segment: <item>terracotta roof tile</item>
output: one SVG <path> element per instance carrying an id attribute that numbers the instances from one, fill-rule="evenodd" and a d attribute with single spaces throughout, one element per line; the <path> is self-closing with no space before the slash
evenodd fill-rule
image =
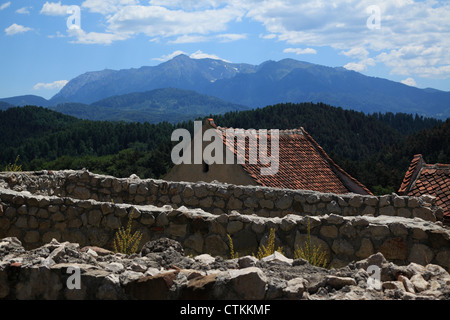
<path id="1" fill-rule="evenodd" d="M 444 209 L 444 216 L 448 219 L 450 219 L 450 165 L 442 164 L 427 164 L 423 161 L 421 165 L 418 167 L 419 161 L 422 157 L 421 155 L 416 155 L 412 161 L 404 180 L 399 190 L 399 194 L 415 196 L 419 196 L 424 194 L 428 194 L 436 197 L 436 204 Z M 417 176 L 411 181 L 412 176 L 411 172 L 417 172 Z"/>
<path id="2" fill-rule="evenodd" d="M 330 192 L 340 194 L 355 192 L 349 189 L 349 183 L 358 186 L 358 190 L 361 189 L 363 194 L 372 194 L 367 188 L 347 173 L 336 164 L 303 128 L 290 130 L 279 130 L 279 165 L 278 172 L 273 175 L 265 175 L 261 174 L 261 167 L 270 167 L 270 164 L 265 165 L 260 162 L 259 156 L 256 164 L 249 164 L 249 144 L 246 142 L 245 159 L 245 164 L 241 164 L 243 168 L 258 184 L 269 187 L 309 190 L 323 192 Z M 237 155 L 236 141 L 234 143 L 235 149 L 231 150 L 231 141 L 226 141 L 226 130 L 231 128 L 218 127 L 212 121 L 211 125 L 218 130 L 218 133 L 222 135 L 224 143 L 230 151 Z M 260 137 L 267 140 L 267 153 L 270 155 L 271 146 L 270 141 L 270 130 L 267 129 L 268 137 Z"/>

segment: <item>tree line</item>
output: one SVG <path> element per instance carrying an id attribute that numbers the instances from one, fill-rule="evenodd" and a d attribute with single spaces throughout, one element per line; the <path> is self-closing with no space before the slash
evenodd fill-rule
<path id="1" fill-rule="evenodd" d="M 422 153 L 428 163 L 450 163 L 450 120 L 442 121 L 417 115 L 385 113 L 366 114 L 320 103 L 285 103 L 247 111 L 234 111 L 219 115 L 210 115 L 218 126 L 250 129 L 289 129 L 303 127 L 341 167 L 364 184 L 376 194 L 395 192 L 399 187 L 405 173 L 414 154 Z M 61 114 L 42 107 L 27 106 L 20 108 L 11 108 L 0 112 L 0 168 L 4 168 L 18 157 L 23 170 L 54 170 L 86 168 L 92 172 L 113 175 L 119 177 L 127 177 L 133 173 L 143 178 L 162 178 L 172 167 L 170 154 L 175 142 L 170 141 L 172 132 L 177 128 L 185 128 L 193 132 L 193 120 L 174 124 L 162 122 L 156 124 L 133 122 L 118 122 L 82 120 Z"/>

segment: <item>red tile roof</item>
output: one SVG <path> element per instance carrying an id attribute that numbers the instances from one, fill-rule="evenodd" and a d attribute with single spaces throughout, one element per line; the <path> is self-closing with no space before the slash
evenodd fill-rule
<path id="1" fill-rule="evenodd" d="M 243 169 L 260 185 L 269 187 L 295 189 L 299 189 L 342 194 L 351 192 L 363 194 L 373 194 L 365 186 L 347 173 L 334 162 L 319 145 L 303 128 L 289 130 L 279 130 L 279 168 L 277 173 L 273 175 L 265 175 L 261 174 L 261 168 L 265 166 L 268 167 L 271 165 L 264 165 L 259 162 L 259 157 L 257 164 L 249 164 L 249 143 L 246 144 L 245 164 L 242 164 Z M 221 127 L 215 125 L 213 119 L 208 119 L 210 125 L 217 130 L 219 134 L 222 134 L 223 140 L 228 149 L 237 155 L 236 146 L 232 151 L 229 143 L 226 140 L 226 129 L 233 129 Z M 267 130 L 269 138 L 266 138 L 268 155 L 270 155 L 270 130 Z"/>
<path id="2" fill-rule="evenodd" d="M 400 195 L 418 196 L 426 194 L 431 195 L 436 197 L 436 204 L 444 209 L 444 216 L 446 219 L 450 219 L 450 165 L 444 164 L 426 164 L 421 154 L 419 154 L 414 156 L 409 168 L 405 175 L 403 182 L 398 192 Z"/>

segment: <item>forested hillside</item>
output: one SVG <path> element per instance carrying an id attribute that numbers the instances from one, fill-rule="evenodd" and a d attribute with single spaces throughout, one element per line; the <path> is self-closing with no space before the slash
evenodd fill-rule
<path id="1" fill-rule="evenodd" d="M 221 115 L 211 115 L 218 126 L 241 128 L 271 128 L 286 129 L 304 127 L 336 162 L 375 193 L 393 192 L 397 190 L 414 154 L 422 153 L 428 163 L 450 163 L 450 119 L 445 122 L 434 119 L 404 114 L 369 114 L 332 107 L 324 104 L 302 103 L 300 104 L 280 104 L 250 111 L 232 112 Z M 179 126 L 193 130 L 193 122 L 184 122 L 176 125 L 165 122 L 156 124 L 95 121 L 81 120 L 39 107 L 28 106 L 21 108 L 13 108 L 0 112 L 0 169 L 13 162 L 19 154 L 19 162 L 24 170 L 35 170 L 46 169 L 50 170 L 86 168 L 93 172 L 109 174 L 119 177 L 127 177 L 133 173 L 143 178 L 162 178 L 172 165 L 170 153 L 174 144 L 170 140 L 171 133 Z"/>
<path id="2" fill-rule="evenodd" d="M 223 101 L 223 100 L 191 91 L 172 88 L 165 88 L 144 92 L 138 92 L 122 95 L 110 97 L 93 103 L 89 105 L 80 103 L 62 103 L 49 108 L 55 111 L 74 116 L 81 119 L 136 122 L 142 122 L 157 123 L 165 121 L 172 123 L 176 123 L 191 120 L 204 114 L 210 112 L 217 114 L 222 114 L 228 111 L 238 111 L 247 110 L 250 108 Z"/>

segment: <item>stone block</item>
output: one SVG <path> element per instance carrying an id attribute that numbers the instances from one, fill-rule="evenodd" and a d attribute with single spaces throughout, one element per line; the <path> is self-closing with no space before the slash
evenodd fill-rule
<path id="1" fill-rule="evenodd" d="M 379 207 L 381 208 L 387 206 L 391 204 L 391 196 L 389 195 L 383 195 L 385 196 L 380 196 L 379 199 Z"/>
<path id="2" fill-rule="evenodd" d="M 406 260 L 408 251 L 407 245 L 403 239 L 398 237 L 399 238 L 392 238 L 385 240 L 381 246 L 379 247 L 378 251 L 382 253 L 385 258 L 389 260 Z"/>
<path id="3" fill-rule="evenodd" d="M 344 222 L 344 218 L 341 216 L 334 214 L 330 214 L 326 219 L 327 223 L 332 224 L 336 224 L 336 225 L 340 224 Z"/>
<path id="4" fill-rule="evenodd" d="M 374 248 L 372 243 L 370 239 L 366 238 L 362 238 L 364 239 L 361 239 L 361 244 L 359 249 L 356 253 L 355 255 L 359 258 L 362 259 L 364 259 L 370 256 L 374 253 Z"/>
<path id="5" fill-rule="evenodd" d="M 420 202 L 418 198 L 413 197 L 409 197 L 407 203 L 409 208 L 416 208 L 420 206 Z"/>
<path id="6" fill-rule="evenodd" d="M 425 265 L 430 264 L 434 257 L 434 254 L 432 250 L 427 246 L 423 244 L 417 243 L 412 245 L 408 258 L 408 261 L 411 262 L 417 263 L 423 265 Z"/>
<path id="7" fill-rule="evenodd" d="M 410 279 L 410 280 L 414 287 L 417 292 L 421 292 L 427 290 L 429 286 L 429 283 L 425 280 L 421 274 L 414 274 Z"/>
<path id="8" fill-rule="evenodd" d="M 350 257 L 354 255 L 355 251 L 351 243 L 348 241 L 344 239 L 334 239 L 333 243 L 331 248 L 335 254 L 340 255 L 344 255 Z"/>
<path id="9" fill-rule="evenodd" d="M 385 206 L 380 208 L 379 211 L 379 215 L 393 216 L 397 213 L 396 212 L 394 207 L 389 205 L 390 206 Z"/>
<path id="10" fill-rule="evenodd" d="M 359 196 L 356 195 L 349 199 L 348 204 L 353 207 L 358 208 L 362 206 L 363 202 L 363 198 L 360 196 Z"/>
<path id="11" fill-rule="evenodd" d="M 367 205 L 363 210 L 361 213 L 363 215 L 374 216 L 376 214 L 376 210 L 375 207 L 371 206 L 369 206 Z"/>
<path id="12" fill-rule="evenodd" d="M 79 186 L 75 187 L 73 191 L 73 195 L 74 197 L 79 199 L 84 200 L 90 199 L 91 195 L 89 190 L 87 188 L 83 187 L 77 187 Z"/>
<path id="13" fill-rule="evenodd" d="M 120 218 L 110 214 L 111 215 L 107 215 L 103 220 L 104 220 L 105 227 L 110 229 L 112 230 L 116 230 L 120 228 L 121 226 Z"/>
<path id="14" fill-rule="evenodd" d="M 230 221 L 227 226 L 227 231 L 229 234 L 233 234 L 243 229 L 244 224 L 240 221 Z"/>
<path id="15" fill-rule="evenodd" d="M 262 199 L 259 201 L 259 205 L 260 205 L 262 209 L 273 209 L 274 207 L 274 202 L 271 200 Z"/>
<path id="16" fill-rule="evenodd" d="M 28 220 L 26 216 L 21 216 L 16 220 L 15 225 L 15 226 L 19 228 L 24 229 L 28 228 Z"/>
<path id="17" fill-rule="evenodd" d="M 199 253 L 203 252 L 203 247 L 204 241 L 202 236 L 198 233 L 193 233 L 195 234 L 191 235 L 188 237 L 186 239 L 183 243 L 183 247 L 188 248 L 193 250 L 197 253 Z"/>
<path id="18" fill-rule="evenodd" d="M 194 196 L 194 191 L 192 187 L 190 186 L 186 186 L 183 191 L 182 194 L 183 198 L 190 198 L 190 197 Z"/>
<path id="19" fill-rule="evenodd" d="M 194 185 L 193 189 L 196 197 L 201 198 L 208 196 L 209 193 L 207 189 L 206 185 L 200 184 L 196 184 L 198 185 Z"/>
<path id="20" fill-rule="evenodd" d="M 436 218 L 431 209 L 426 207 L 422 207 L 418 208 L 414 208 L 412 214 L 412 215 L 415 219 L 416 217 L 422 219 L 426 221 L 430 221 L 435 222 L 436 220 Z"/>
<path id="21" fill-rule="evenodd" d="M 331 238 L 335 239 L 338 235 L 338 230 L 336 226 L 334 225 L 330 225 L 332 226 L 322 226 L 320 230 L 320 235 L 324 237 Z"/>
<path id="22" fill-rule="evenodd" d="M 293 198 L 289 196 L 286 195 L 276 201 L 275 206 L 277 208 L 281 210 L 285 210 L 290 208 L 292 206 Z"/>
<path id="23" fill-rule="evenodd" d="M 397 216 L 401 217 L 410 218 L 412 214 L 411 210 L 407 208 L 401 208 L 397 210 Z"/>
<path id="24" fill-rule="evenodd" d="M 27 243 L 35 243 L 39 242 L 40 236 L 40 235 L 38 231 L 27 231 L 25 234 L 24 238 L 24 242 Z"/>
<path id="25" fill-rule="evenodd" d="M 339 228 L 339 233 L 343 236 L 349 239 L 351 238 L 355 238 L 356 236 L 356 231 L 355 227 L 351 224 L 350 223 L 346 223 Z"/>
<path id="26" fill-rule="evenodd" d="M 369 224 L 369 229 L 372 236 L 374 240 L 380 240 L 386 237 L 390 234 L 390 230 L 389 230 L 388 226 L 384 225 L 377 225 Z"/>
<path id="27" fill-rule="evenodd" d="M 404 197 L 395 196 L 393 200 L 393 204 L 395 208 L 401 208 L 406 206 L 406 202 Z"/>
<path id="28" fill-rule="evenodd" d="M 330 202 L 329 202 L 326 208 L 328 213 L 339 214 L 341 213 L 341 209 L 337 202 L 333 200 Z"/>
<path id="29" fill-rule="evenodd" d="M 229 273 L 230 280 L 229 281 L 231 289 L 235 292 L 234 298 L 245 300 L 263 300 L 266 292 L 267 279 L 262 270 L 256 267 L 250 267 L 244 269 L 234 270 L 230 270 Z"/>
<path id="30" fill-rule="evenodd" d="M 99 210 L 93 210 L 88 213 L 88 221 L 89 225 L 99 227 L 102 217 L 103 213 Z"/>
<path id="31" fill-rule="evenodd" d="M 378 206 L 379 200 L 378 198 L 373 196 L 368 196 L 370 197 L 365 197 L 364 202 L 367 206 L 375 207 Z"/>
<path id="32" fill-rule="evenodd" d="M 316 194 L 313 194 L 309 195 L 306 199 L 306 201 L 310 204 L 315 204 L 319 202 L 320 202 L 320 197 Z"/>
<path id="33" fill-rule="evenodd" d="M 214 256 L 218 255 L 219 256 L 228 256 L 229 254 L 229 248 L 228 246 L 222 239 L 219 235 L 214 235 L 214 234 L 205 238 L 204 247 L 205 252 L 206 252 Z M 236 251 L 236 246 L 235 248 L 235 253 Z"/>

